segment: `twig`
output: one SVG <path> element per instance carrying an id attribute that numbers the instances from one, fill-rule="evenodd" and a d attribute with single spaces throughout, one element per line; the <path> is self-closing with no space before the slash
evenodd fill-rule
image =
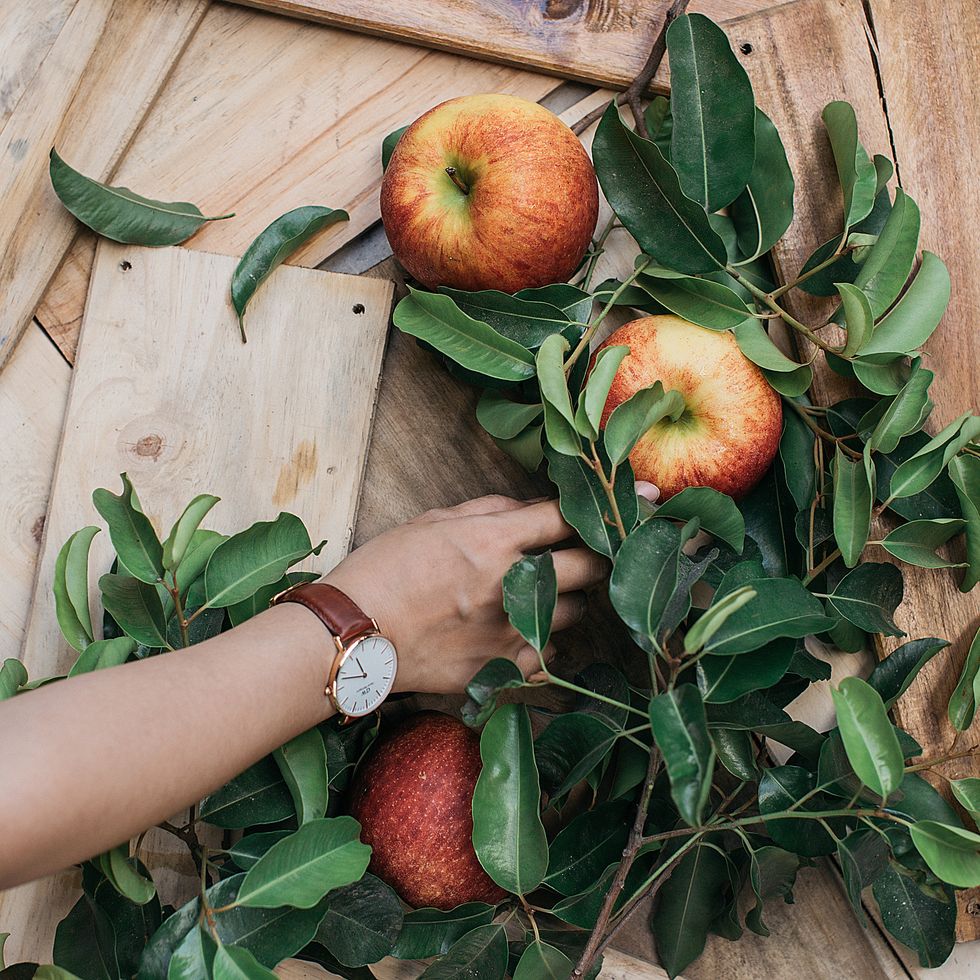
<path id="1" fill-rule="evenodd" d="M 627 88 L 616 97 L 617 105 L 628 104 L 634 119 L 637 133 L 644 138 L 649 138 L 643 114 L 642 100 L 666 52 L 666 33 L 671 22 L 686 11 L 689 0 L 675 0 L 665 14 L 664 22 L 653 43 L 648 58 L 641 70 Z M 603 115 L 607 106 L 603 105 L 593 110 L 570 127 L 578 135 L 585 131 Z"/>

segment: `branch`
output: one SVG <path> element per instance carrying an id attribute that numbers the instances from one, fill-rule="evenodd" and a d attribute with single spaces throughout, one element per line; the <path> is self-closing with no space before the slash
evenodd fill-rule
<path id="1" fill-rule="evenodd" d="M 665 15 L 664 22 L 654 41 L 646 62 L 640 71 L 624 92 L 619 94 L 616 99 L 617 105 L 627 104 L 632 112 L 637 133 L 646 140 L 649 136 L 643 115 L 642 100 L 666 52 L 666 35 L 668 27 L 673 20 L 685 13 L 689 0 L 674 0 Z M 604 104 L 590 112 L 571 127 L 572 131 L 578 135 L 585 131 L 602 116 L 606 108 Z"/>

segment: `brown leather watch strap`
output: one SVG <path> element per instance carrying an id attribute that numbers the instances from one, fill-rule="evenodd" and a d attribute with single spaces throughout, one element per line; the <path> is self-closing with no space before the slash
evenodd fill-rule
<path id="1" fill-rule="evenodd" d="M 338 589 L 326 583 L 316 582 L 301 584 L 287 590 L 272 600 L 273 605 L 283 602 L 296 602 L 306 607 L 319 617 L 329 630 L 345 647 L 354 639 L 366 633 L 376 632 L 377 628 L 375 622 L 362 611 L 348 596 Z"/>

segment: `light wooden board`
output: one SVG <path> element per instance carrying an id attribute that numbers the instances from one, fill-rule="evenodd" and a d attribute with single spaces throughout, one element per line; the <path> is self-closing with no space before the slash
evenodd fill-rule
<path id="1" fill-rule="evenodd" d="M 868 23 L 859 0 L 831 4 L 820 0 L 801 0 L 757 20 L 741 22 L 738 36 L 753 44 L 752 54 L 741 58 L 751 76 L 759 103 L 778 126 L 797 180 L 796 215 L 793 226 L 774 252 L 780 280 L 794 276 L 815 246 L 839 231 L 841 207 L 830 150 L 819 112 L 831 99 L 846 99 L 854 105 L 862 138 L 869 152 L 892 156 L 890 120 L 900 179 L 923 209 L 923 247 L 934 249 L 950 263 L 956 297 L 928 349 L 937 380 L 932 395 L 937 404 L 931 432 L 965 410 L 977 408 L 978 353 L 976 331 L 978 237 L 969 217 L 974 207 L 961 168 L 980 143 L 975 81 L 978 16 L 976 6 L 964 1 L 960 15 L 948 7 L 934 8 L 928 3 L 880 5 L 877 20 L 886 68 L 881 77 L 888 120 L 882 106 Z M 947 752 L 955 734 L 946 723 L 946 706 L 967 649 L 980 621 L 980 597 L 958 593 L 958 573 L 903 567 L 906 594 L 897 619 L 911 637 L 937 635 L 951 640 L 953 649 L 934 658 L 898 704 L 895 716 L 922 744 L 926 758 Z M 980 892 L 958 892 L 960 940 L 980 939 Z M 818 358 L 814 389 L 818 401 L 833 400 L 853 391 Z M 831 308 L 831 302 L 797 295 L 788 302 L 793 311 L 813 323 Z M 954 776 L 980 775 L 980 758 L 951 763 L 945 772 Z M 820 45 L 799 45 L 800 37 L 821 37 Z M 878 651 L 884 655 L 898 644 L 890 639 Z M 912 57 L 919 70 L 909 71 Z"/>
<path id="2" fill-rule="evenodd" d="M 560 84 L 554 78 L 217 3 L 212 6 L 112 179 L 157 199 L 194 201 L 208 214 L 237 212 L 232 220 L 209 223 L 186 244 L 192 248 L 240 256 L 254 237 L 281 213 L 300 205 L 319 204 L 348 210 L 352 220 L 326 230 L 288 260 L 312 268 L 379 218 L 380 146 L 384 136 L 448 97 L 496 90 L 537 101 Z M 93 236 L 85 234 L 72 249 L 38 310 L 38 318 L 71 360 L 77 338 L 94 248 Z"/>
<path id="3" fill-rule="evenodd" d="M 545 0 L 536 4 L 518 0 L 412 0 L 377 5 L 369 0 L 240 0 L 251 6 L 489 60 L 520 66 L 567 78 L 624 88 L 642 68 L 669 4 L 668 0 L 606 0 L 600 3 L 583 0 Z M 720 21 L 774 6 L 780 0 L 702 0 L 691 4 L 691 10 L 699 10 Z"/>
<path id="4" fill-rule="evenodd" d="M 2 424 L 0 443 L 0 473 L 4 474 L 0 498 L 0 580 L 5 584 L 0 593 L 0 660 L 19 656 L 35 573 L 36 562 L 71 374 L 71 368 L 38 326 L 32 325 L 4 372 L 0 373 L 0 417 Z"/>
<path id="5" fill-rule="evenodd" d="M 75 5 L 27 85 L 15 79 L 23 89 L 0 132 L 0 201 L 0 296 L 0 369 L 9 357 L 74 236 L 78 226 L 51 189 L 47 173 L 49 149 L 54 145 L 75 166 L 98 179 L 107 176 L 130 140 L 210 0 L 86 0 Z M 48 4 L 39 0 L 21 5 L 41 16 Z M 3 39 L 20 45 L 26 32 L 20 30 Z"/>
<path id="6" fill-rule="evenodd" d="M 54 477 L 36 586 L 24 646 L 24 658 L 33 676 L 63 672 L 73 658 L 58 633 L 51 591 L 53 562 L 62 543 L 74 529 L 99 520 L 89 501 L 94 487 L 118 488 L 118 473 L 128 470 L 149 517 L 164 534 L 184 503 L 198 492 L 213 492 L 223 498 L 207 524 L 231 532 L 287 509 L 303 519 L 314 537 L 329 540 L 320 557 L 306 564 L 326 570 L 343 557 L 349 545 L 374 408 L 390 308 L 391 283 L 293 268 L 278 269 L 255 296 L 249 312 L 250 342 L 242 346 L 227 295 L 234 259 L 181 249 L 142 249 L 105 243 L 100 249 Z M 49 958 L 54 926 L 67 910 L 73 878 L 53 877 L 0 896 L 0 924 L 12 934 L 9 957 Z M 91 562 L 92 600 L 96 602 L 98 575 L 108 567 L 111 550 L 106 534 L 95 539 Z M 172 867 L 173 854 L 160 853 Z"/>

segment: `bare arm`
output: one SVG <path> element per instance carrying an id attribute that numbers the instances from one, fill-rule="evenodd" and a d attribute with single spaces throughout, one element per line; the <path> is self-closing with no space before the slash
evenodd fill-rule
<path id="1" fill-rule="evenodd" d="M 300 605 L 286 604 L 268 611 L 229 632 L 187 649 L 56 683 L 0 703 L 0 889 L 38 877 L 108 849 L 194 803 L 287 740 L 328 717 L 333 712 L 323 690 L 333 647 L 319 619 Z M 553 502 L 529 504 L 493 496 L 425 515 L 372 540 L 326 576 L 376 619 L 398 648 L 400 664 L 395 690 L 457 693 L 490 656 L 510 656 L 529 674 L 539 667 L 537 656 L 510 627 L 502 610 L 500 581 L 504 572 L 522 553 L 562 540 L 570 533 Z M 606 571 L 603 561 L 585 549 L 574 548 L 555 553 L 560 596 L 555 618 L 556 630 L 572 625 L 584 610 L 580 590 L 595 584 Z"/>

